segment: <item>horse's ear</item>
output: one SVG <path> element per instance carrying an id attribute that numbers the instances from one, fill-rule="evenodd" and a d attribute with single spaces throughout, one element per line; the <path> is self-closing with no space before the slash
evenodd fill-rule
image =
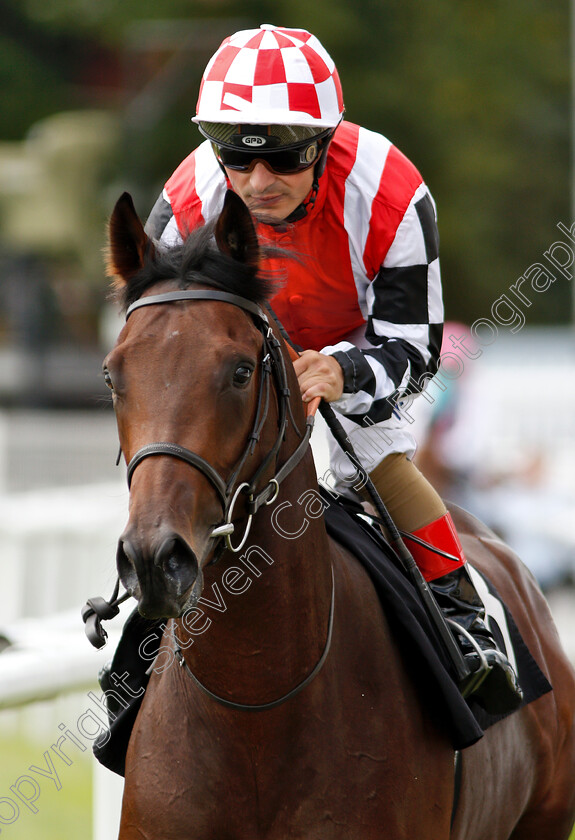
<path id="1" fill-rule="evenodd" d="M 152 242 L 145 233 L 143 225 L 136 212 L 130 193 L 124 192 L 118 200 L 110 218 L 108 228 L 108 246 L 106 256 L 107 273 L 114 278 L 114 284 L 118 287 L 124 286 L 134 274 L 143 267 L 145 258 L 153 255 L 153 247 Z"/>
<path id="2" fill-rule="evenodd" d="M 216 243 L 221 251 L 236 260 L 251 266 L 257 267 L 260 255 L 257 235 L 251 215 L 247 207 L 239 196 L 231 190 L 227 190 L 222 211 L 216 223 L 215 230 Z"/>

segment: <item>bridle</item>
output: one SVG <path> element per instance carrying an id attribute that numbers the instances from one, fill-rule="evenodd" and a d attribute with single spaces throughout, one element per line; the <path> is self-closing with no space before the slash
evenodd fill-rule
<path id="1" fill-rule="evenodd" d="M 277 497 L 281 483 L 299 463 L 308 448 L 315 415 L 307 414 L 305 430 L 295 450 L 258 493 L 257 488 L 261 479 L 277 456 L 284 437 L 289 419 L 297 430 L 291 409 L 287 374 L 280 341 L 274 335 L 266 315 L 258 305 L 238 295 L 216 290 L 182 290 L 142 298 L 133 303 L 127 310 L 126 321 L 136 309 L 145 306 L 193 300 L 217 300 L 235 305 L 253 316 L 263 338 L 263 357 L 261 365 L 261 375 L 255 420 L 245 449 L 226 482 L 209 462 L 189 449 L 170 442 L 154 442 L 141 447 L 129 461 L 127 469 L 128 487 L 137 466 L 145 459 L 154 456 L 170 456 L 181 460 L 198 470 L 208 479 L 218 496 L 224 515 L 224 523 L 212 530 L 210 537 L 216 539 L 225 537 L 228 549 L 233 552 L 239 552 L 246 542 L 252 520 L 261 505 L 270 505 Z M 333 625 L 335 589 L 332 570 L 331 599 L 326 642 L 322 654 L 311 672 L 289 692 L 270 702 L 261 704 L 247 704 L 233 701 L 215 694 L 198 679 L 186 663 L 175 635 L 172 622 L 172 642 L 177 660 L 198 687 L 212 699 L 229 708 L 241 711 L 264 711 L 275 707 L 294 697 L 310 683 L 323 667 L 331 645 Z M 274 443 L 249 481 L 238 482 L 240 472 L 259 441 L 268 414 L 271 382 L 273 377 L 278 405 L 278 432 Z M 247 525 L 240 543 L 234 547 L 230 538 L 235 529 L 232 519 L 235 503 L 242 492 L 247 498 Z"/>
<path id="2" fill-rule="evenodd" d="M 308 449 L 314 422 L 314 413 L 308 412 L 304 433 L 300 432 L 292 414 L 287 374 L 281 344 L 273 332 L 266 313 L 254 302 L 235 294 L 213 289 L 186 289 L 140 298 L 129 306 L 126 313 L 126 321 L 136 309 L 146 306 L 169 304 L 182 301 L 213 300 L 231 304 L 252 315 L 263 339 L 263 354 L 255 420 L 244 451 L 226 481 L 212 465 L 196 453 L 176 443 L 170 442 L 151 442 L 140 448 L 130 459 L 127 469 L 128 487 L 138 465 L 150 457 L 168 456 L 184 461 L 204 475 L 216 492 L 223 512 L 223 522 L 212 530 L 210 537 L 216 541 L 211 562 L 216 562 L 226 547 L 232 552 L 239 552 L 246 542 L 253 517 L 262 505 L 270 505 L 277 497 L 280 485 L 302 459 Z M 111 598 L 107 600 L 99 596 L 88 599 L 82 611 L 86 634 L 93 645 L 100 649 L 106 642 L 107 634 L 101 622 L 118 616 L 120 605 L 131 595 L 127 592 L 119 596 L 119 578 Z M 238 482 L 241 470 L 258 443 L 268 414 L 272 378 L 274 383 L 278 405 L 278 430 L 275 442 L 249 481 Z M 247 522 L 244 533 L 238 545 L 234 546 L 230 539 L 236 527 L 232 521 L 235 505 L 241 493 L 246 497 Z M 281 467 L 277 468 L 277 458 L 289 420 L 301 438 L 299 444 Z M 272 461 L 276 462 L 274 476 L 258 491 L 262 476 L 268 471 Z"/>
<path id="3" fill-rule="evenodd" d="M 211 531 L 210 537 L 214 539 L 224 538 L 228 549 L 238 553 L 245 545 L 253 517 L 262 505 L 270 505 L 277 497 L 281 483 L 300 462 L 308 448 L 314 421 L 313 415 L 307 415 L 304 433 L 299 432 L 291 410 L 287 373 L 280 342 L 273 332 L 266 313 L 254 302 L 234 294 L 217 290 L 196 289 L 175 291 L 140 298 L 129 306 L 126 313 L 126 321 L 134 311 L 144 306 L 168 304 L 181 301 L 214 300 L 234 305 L 252 315 L 263 337 L 263 356 L 261 364 L 261 375 L 255 420 L 245 449 L 226 481 L 209 462 L 191 450 L 172 442 L 152 442 L 141 447 L 130 460 L 127 467 L 127 478 L 129 488 L 135 470 L 147 457 L 168 456 L 184 461 L 203 474 L 215 490 L 223 510 L 223 522 Z M 276 440 L 249 481 L 238 482 L 239 476 L 248 458 L 254 451 L 259 441 L 268 414 L 272 379 L 278 402 L 278 430 Z M 236 527 L 232 521 L 235 505 L 241 493 L 246 497 L 247 524 L 239 544 L 234 546 L 230 539 Z M 277 457 L 290 420 L 300 437 L 300 443 L 281 467 L 277 469 Z M 276 462 L 274 476 L 258 491 L 262 477 L 268 472 L 272 462 Z M 215 551 L 214 560 L 219 556 Z"/>
<path id="4" fill-rule="evenodd" d="M 130 487 L 134 472 L 141 462 L 150 457 L 169 456 L 183 461 L 203 474 L 215 490 L 223 511 L 223 523 L 212 530 L 210 537 L 218 541 L 223 537 L 230 551 L 238 553 L 246 542 L 252 519 L 262 505 L 270 505 L 277 497 L 281 483 L 299 463 L 308 449 L 314 422 L 314 412 L 308 412 L 304 433 L 300 433 L 292 413 L 287 375 L 281 343 L 273 332 L 266 314 L 257 304 L 240 296 L 223 291 L 202 289 L 174 291 L 140 298 L 129 306 L 126 313 L 126 321 L 135 310 L 145 306 L 169 304 L 182 301 L 213 300 L 231 304 L 251 314 L 263 338 L 261 374 L 255 419 L 246 447 L 226 481 L 208 461 L 196 453 L 176 443 L 168 442 L 152 442 L 141 447 L 131 458 L 127 467 L 127 480 Z M 210 697 L 226 707 L 242 711 L 264 711 L 275 707 L 294 697 L 314 679 L 325 663 L 331 644 L 334 616 L 335 587 L 332 568 L 332 585 L 326 642 L 321 656 L 308 676 L 283 696 L 264 704 L 244 704 L 220 697 L 205 686 L 193 673 L 185 661 L 172 627 L 172 642 L 176 658 L 197 686 Z M 130 594 L 118 597 L 119 579 L 111 599 L 91 598 L 82 611 L 88 637 L 94 646 L 102 648 L 107 636 L 100 622 L 118 615 L 120 605 Z M 275 387 L 278 410 L 278 429 L 275 441 L 252 477 L 250 481 L 239 481 L 240 472 L 259 441 L 268 414 L 272 381 Z M 234 547 L 230 538 L 235 529 L 232 517 L 236 502 L 241 493 L 245 494 L 248 519 L 245 531 L 239 544 Z M 277 468 L 277 458 L 289 421 L 299 434 L 300 442 L 281 467 Z M 274 478 L 269 479 L 261 490 L 256 489 L 274 461 Z M 215 549 L 212 564 L 220 556 Z"/>

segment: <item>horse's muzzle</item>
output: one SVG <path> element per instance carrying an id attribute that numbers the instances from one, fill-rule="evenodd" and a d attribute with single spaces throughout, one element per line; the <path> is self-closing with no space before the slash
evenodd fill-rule
<path id="1" fill-rule="evenodd" d="M 139 612 L 146 618 L 151 619 L 178 616 L 195 602 L 194 586 L 198 581 L 198 563 L 195 553 L 183 538 L 173 533 L 160 536 L 153 545 L 143 544 L 127 532 L 119 540 L 117 555 L 117 570 L 123 585 L 138 601 Z"/>

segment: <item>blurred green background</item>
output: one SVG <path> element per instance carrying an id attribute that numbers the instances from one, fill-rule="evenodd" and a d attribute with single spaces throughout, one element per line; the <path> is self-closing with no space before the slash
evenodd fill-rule
<path id="1" fill-rule="evenodd" d="M 1 0 L 0 17 L 0 255 L 13 288 L 25 272 L 40 311 L 35 319 L 11 299 L 0 322 L 0 341 L 98 343 L 105 290 L 101 256 L 105 220 L 121 190 L 130 189 L 144 218 L 167 176 L 200 138 L 191 122 L 202 68 L 225 34 L 265 22 L 311 29 L 335 58 L 343 83 L 348 119 L 384 133 L 417 163 L 438 203 L 447 317 L 470 322 L 489 315 L 491 305 L 556 239 L 556 222 L 570 222 L 570 130 L 569 7 L 566 0 L 436 0 L 432 3 L 392 0 L 275 0 L 155 0 L 89 3 L 81 0 Z M 566 281 L 541 294 L 528 313 L 529 325 L 565 323 L 571 320 L 571 289 Z"/>

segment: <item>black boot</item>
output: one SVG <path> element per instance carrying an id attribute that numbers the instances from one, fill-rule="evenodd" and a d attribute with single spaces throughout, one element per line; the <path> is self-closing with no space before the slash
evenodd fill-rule
<path id="1" fill-rule="evenodd" d="M 471 696 L 487 712 L 494 715 L 505 714 L 515 710 L 521 705 L 523 694 L 512 666 L 507 657 L 499 648 L 493 636 L 485 623 L 485 609 L 465 565 L 429 582 L 429 586 L 459 642 L 466 661 L 471 669 L 471 674 L 460 687 L 464 697 Z"/>

